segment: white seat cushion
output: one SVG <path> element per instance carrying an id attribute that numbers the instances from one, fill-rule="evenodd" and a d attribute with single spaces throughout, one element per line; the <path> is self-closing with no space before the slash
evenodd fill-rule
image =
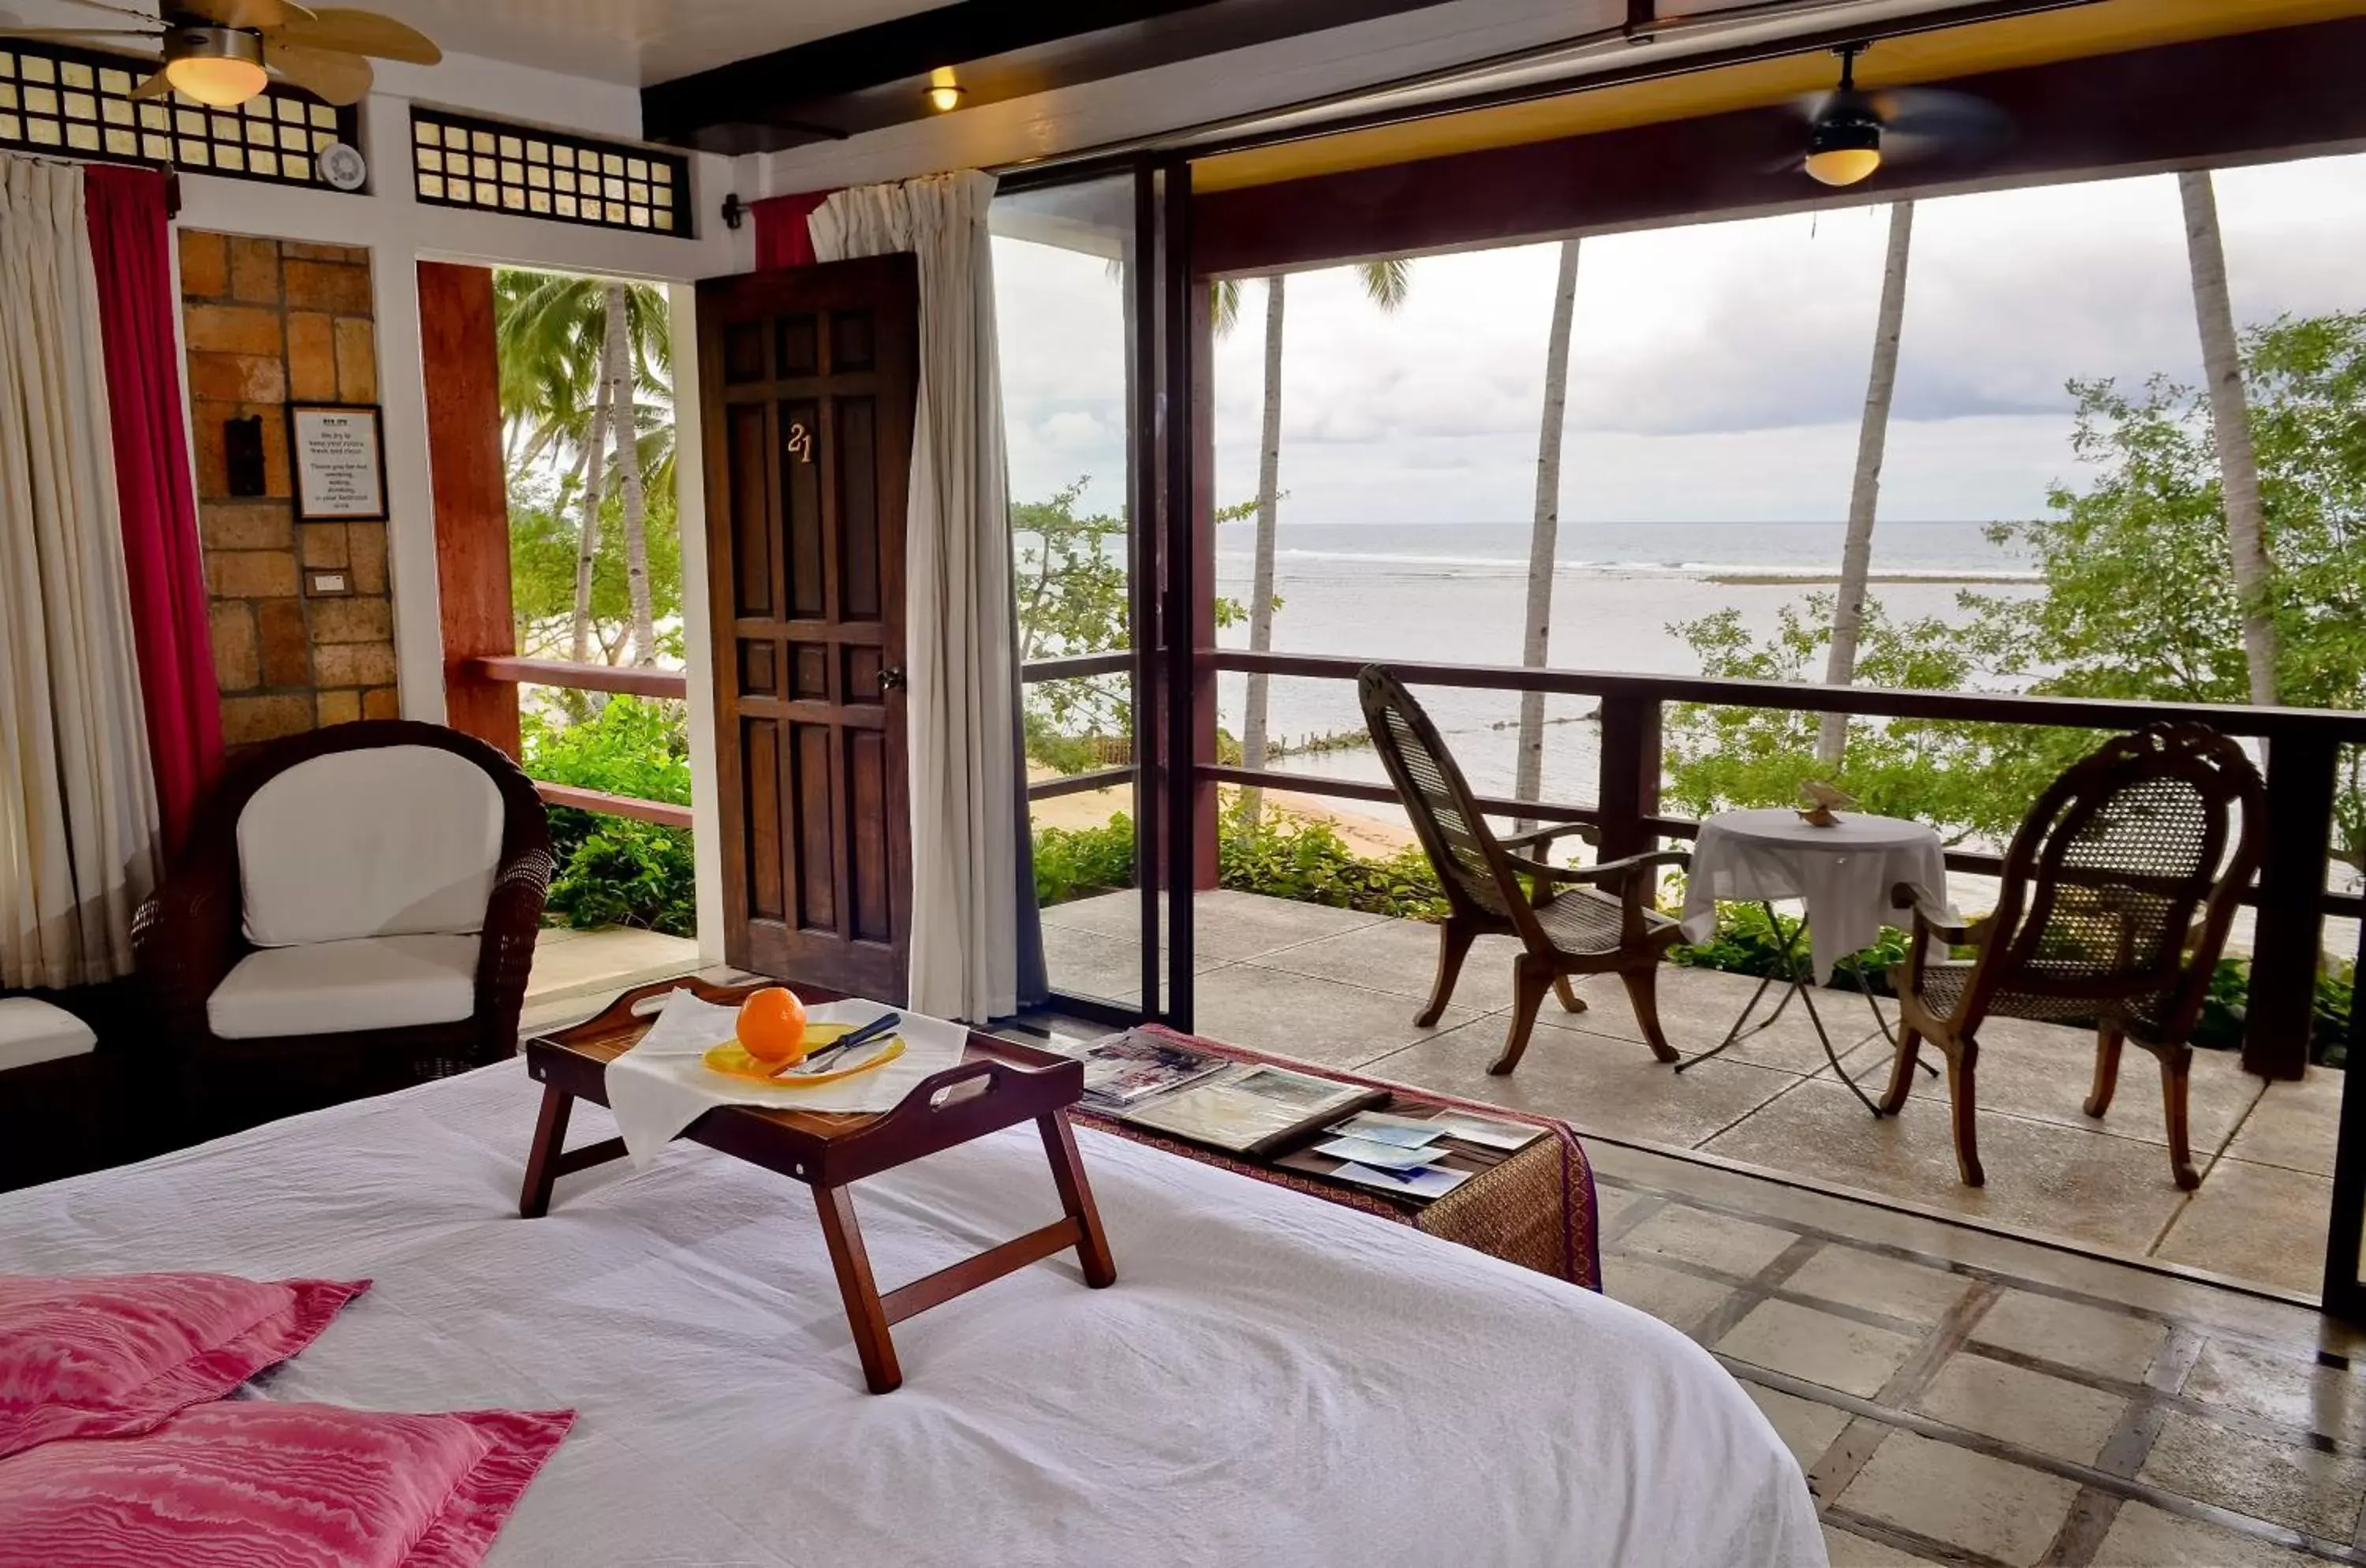
<path id="1" fill-rule="evenodd" d="M 405 745 L 327 754 L 289 768 L 258 789 L 241 814 L 238 829 L 245 936 L 255 946 L 271 947 L 414 933 L 465 933 L 481 931 L 499 862 L 504 816 L 500 791 L 482 769 L 455 753 L 431 747 Z"/>
<path id="2" fill-rule="evenodd" d="M 409 934 L 258 950 L 236 965 L 208 999 L 208 1020 L 215 1036 L 236 1039 L 358 1032 L 456 1021 L 469 1017 L 475 1010 L 475 977 L 482 942 L 472 935 Z"/>
<path id="3" fill-rule="evenodd" d="M 0 1072 L 89 1053 L 96 1049 L 96 1036 L 87 1025 L 61 1009 L 30 998 L 0 998 Z"/>

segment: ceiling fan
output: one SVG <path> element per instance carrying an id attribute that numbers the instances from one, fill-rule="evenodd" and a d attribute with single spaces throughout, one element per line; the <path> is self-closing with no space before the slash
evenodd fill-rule
<path id="1" fill-rule="evenodd" d="M 1811 178 L 1833 186 L 1853 185 L 1870 176 L 1887 161 L 1905 161 L 1942 155 L 1977 153 L 2000 144 L 2010 136 L 2011 123 L 2004 111 L 1985 99 L 1940 89 L 1907 87 L 1865 92 L 1854 85 L 1854 61 L 1870 44 L 1854 42 L 1834 50 L 1842 62 L 1837 90 L 1801 100 L 1798 106 L 1809 120 L 1808 146 L 1801 168 Z"/>
<path id="2" fill-rule="evenodd" d="M 163 0 L 161 16 L 98 0 L 73 0 L 77 4 L 138 19 L 143 26 L 81 28 L 0 28 L 0 38 L 152 38 L 162 45 L 158 68 L 132 92 L 133 98 L 154 98 L 176 91 L 210 107 L 235 107 L 260 94 L 275 76 L 335 105 L 352 105 L 368 94 L 375 75 L 367 56 L 432 65 L 443 58 L 437 45 L 414 28 L 376 12 L 352 8 L 309 8 L 291 0 Z"/>

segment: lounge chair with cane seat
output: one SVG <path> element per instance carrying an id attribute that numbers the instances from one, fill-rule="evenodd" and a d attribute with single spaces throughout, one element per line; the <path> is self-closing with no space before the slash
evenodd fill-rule
<path id="1" fill-rule="evenodd" d="M 1362 708 L 1380 752 L 1446 893 L 1450 914 L 1441 928 L 1438 966 L 1430 999 L 1414 1022 L 1426 1029 L 1442 1016 L 1471 944 L 1480 935 L 1514 935 L 1524 943 L 1515 969 L 1515 1004 L 1504 1050 L 1490 1073 L 1509 1074 L 1522 1058 L 1545 993 L 1552 989 L 1568 1012 L 1585 1009 L 1571 985 L 1571 977 L 1615 972 L 1625 986 L 1646 1041 L 1659 1061 L 1679 1060 L 1662 1031 L 1657 1010 L 1656 974 L 1664 954 L 1682 940 L 1675 921 L 1653 907 L 1659 868 L 1688 864 L 1684 852 L 1657 852 L 1587 867 L 1553 866 L 1542 858 L 1553 840 L 1572 836 L 1594 842 L 1593 829 L 1564 823 L 1500 839 L 1487 825 L 1465 780 L 1425 711 L 1400 680 L 1377 664 L 1362 670 L 1358 684 Z"/>
<path id="2" fill-rule="evenodd" d="M 2132 1040 L 2160 1061 L 2171 1168 L 2180 1189 L 2198 1187 L 2187 1133 L 2191 1040 L 2236 908 L 2259 863 L 2264 788 L 2257 770 L 2236 742 L 2198 723 L 2159 724 L 2113 740 L 2062 774 L 2034 804 L 2007 853 L 1995 913 L 1970 927 L 1906 884 L 1894 890 L 1896 907 L 1914 910 L 1910 957 L 1892 971 L 1903 1021 L 1884 1112 L 1903 1109 L 1921 1043 L 1927 1040 L 1946 1056 L 1960 1179 L 1972 1187 L 1984 1184 L 1975 1122 L 1978 1029 L 1991 1016 L 2096 1026 L 2098 1059 L 2086 1114 L 2101 1118 L 2112 1100 L 2123 1043 Z M 1968 962 L 1928 962 L 1924 951 L 1932 941 L 1977 948 Z"/>

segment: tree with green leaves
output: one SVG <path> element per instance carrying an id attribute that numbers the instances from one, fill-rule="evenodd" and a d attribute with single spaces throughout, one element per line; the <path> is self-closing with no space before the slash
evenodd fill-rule
<path id="1" fill-rule="evenodd" d="M 651 664 L 658 655 L 656 595 L 650 578 L 648 525 L 652 493 L 670 494 L 674 483 L 670 325 L 666 296 L 654 286 L 571 276 L 504 270 L 495 275 L 496 343 L 513 488 L 555 461 L 565 465 L 557 505 L 578 510 L 570 657 L 591 657 L 595 570 L 607 497 L 613 484 L 624 541 L 631 638 L 625 652 L 633 664 Z"/>
<path id="2" fill-rule="evenodd" d="M 2108 380 L 2075 380 L 2074 456 L 2092 472 L 2084 486 L 2056 485 L 2045 517 L 1991 531 L 2035 558 L 2042 587 L 2033 595 L 1965 592 L 1960 617 L 1895 625 L 1868 599 L 1857 675 L 1872 684 L 1958 690 L 1975 682 L 2045 694 L 2241 705 L 2253 695 L 2246 601 L 2265 604 L 2278 656 L 2272 677 L 2284 702 L 2348 710 L 2366 707 L 2366 312 L 2280 319 L 2241 334 L 2238 361 L 2265 546 L 2274 574 L 2253 600 L 2232 571 L 2212 393 L 2157 377 L 2133 390 Z M 1814 722 L 1797 714 L 1685 705 L 1670 714 L 1669 796 L 1695 811 L 1790 802 L 1803 778 L 1833 777 L 1872 808 L 1930 820 L 1953 838 L 2004 839 L 2045 784 L 2100 738 L 2059 729 L 1890 720 L 1862 724 L 1837 768 L 1816 757 Z M 1829 595 L 1786 612 L 1773 638 L 1752 640 L 1733 611 L 1677 626 L 1710 674 L 1804 681 L 1829 637 Z M 2345 752 L 2334 853 L 2366 872 L 2366 779 L 2358 755 Z"/>
<path id="3" fill-rule="evenodd" d="M 1130 595 L 1125 545 L 1127 520 L 1123 514 L 1078 513 L 1077 504 L 1090 479 L 1086 475 L 1042 501 L 1011 506 L 1016 617 L 1022 661 L 1121 650 L 1130 647 Z M 1034 682 L 1027 686 L 1022 720 L 1030 757 L 1067 773 L 1106 763 L 1105 752 L 1121 752 L 1132 735 L 1127 678 L 1106 676 Z M 1218 627 L 1235 626 L 1245 613 L 1238 601 L 1221 596 L 1214 604 Z M 1219 510 L 1217 523 L 1238 521 L 1252 513 L 1255 502 Z"/>

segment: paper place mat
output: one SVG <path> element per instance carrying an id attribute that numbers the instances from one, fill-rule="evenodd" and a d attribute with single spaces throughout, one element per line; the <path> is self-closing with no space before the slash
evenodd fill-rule
<path id="1" fill-rule="evenodd" d="M 704 1053 L 736 1037 L 737 1007 L 705 1002 L 686 989 L 672 992 L 640 1043 L 608 1064 L 604 1076 L 611 1109 L 635 1168 L 644 1168 L 685 1128 L 710 1108 L 733 1104 L 829 1113 L 874 1113 L 892 1110 L 925 1078 L 959 1064 L 965 1052 L 969 1031 L 961 1025 L 855 998 L 807 1008 L 808 1021 L 860 1026 L 890 1010 L 903 1010 L 903 1021 L 895 1032 L 907 1043 L 903 1055 L 878 1068 L 826 1085 L 772 1087 L 716 1073 L 703 1066 Z"/>

